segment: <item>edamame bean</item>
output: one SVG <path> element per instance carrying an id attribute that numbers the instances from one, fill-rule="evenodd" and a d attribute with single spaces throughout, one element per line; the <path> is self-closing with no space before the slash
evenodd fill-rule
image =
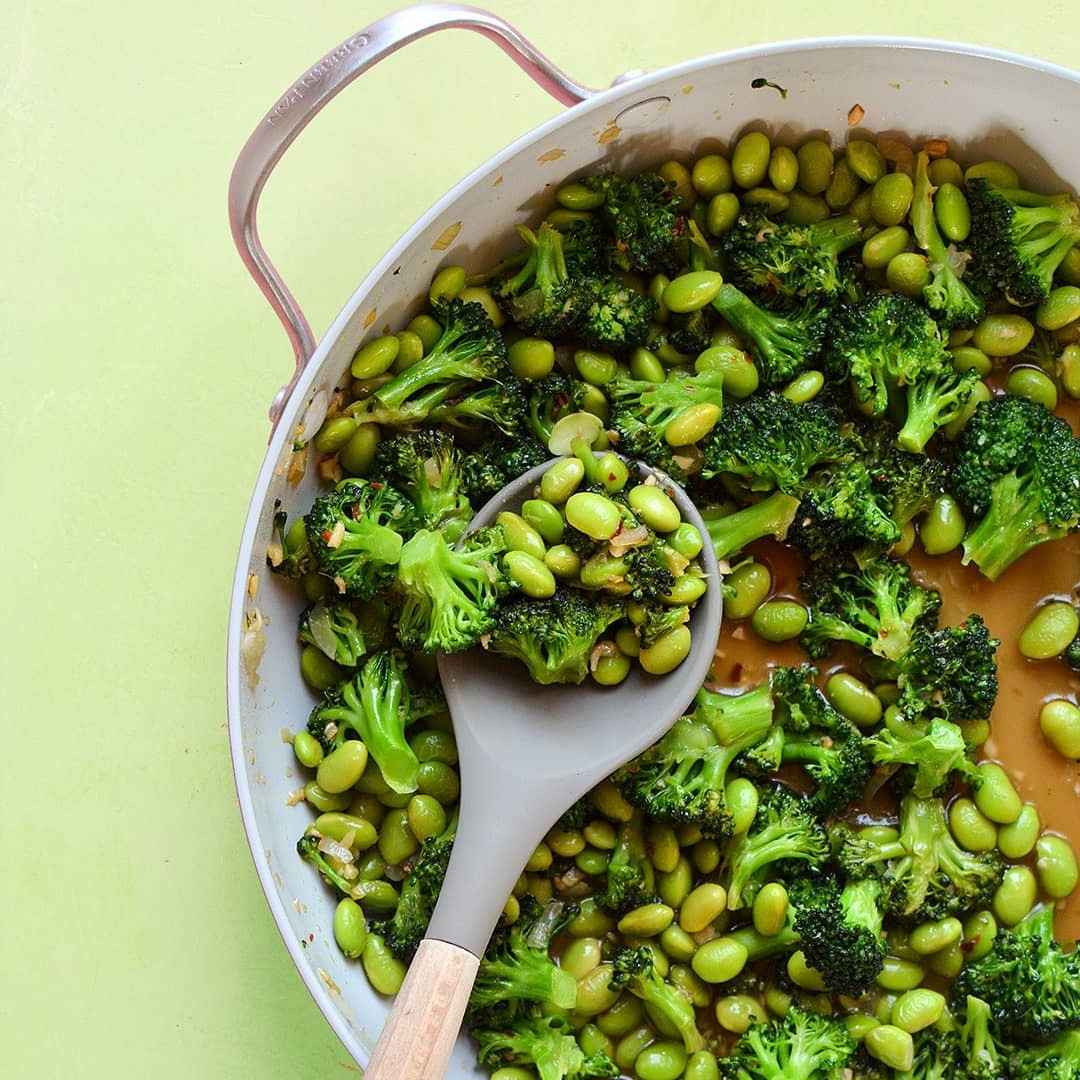
<path id="1" fill-rule="evenodd" d="M 956 917 L 947 917 L 935 921 L 925 922 L 914 928 L 909 936 L 908 944 L 915 953 L 924 956 L 932 955 L 961 940 L 965 929 Z"/>
<path id="2" fill-rule="evenodd" d="M 765 1011 L 755 999 L 746 995 L 732 995 L 718 1000 L 715 1007 L 715 1014 L 718 1022 L 724 1029 L 735 1034 L 743 1034 L 754 1023 L 764 1023 L 767 1019 Z"/>
<path id="3" fill-rule="evenodd" d="M 607 1010 L 596 1018 L 596 1025 L 600 1031 L 612 1038 L 618 1038 L 640 1026 L 644 1018 L 644 1010 L 640 999 L 630 994 L 624 994 Z"/>
<path id="4" fill-rule="evenodd" d="M 788 894 L 783 885 L 776 882 L 770 882 L 762 887 L 754 898 L 752 910 L 753 927 L 763 936 L 770 937 L 777 935 L 785 924 L 788 907 Z"/>
<path id="5" fill-rule="evenodd" d="M 489 1080 L 535 1080 L 535 1074 L 533 1070 L 521 1067 L 513 1066 L 505 1066 L 495 1070 L 490 1076 Z"/>
<path id="6" fill-rule="evenodd" d="M 314 823 L 317 832 L 340 843 L 351 833 L 352 837 L 349 845 L 352 850 L 359 851 L 367 850 L 375 844 L 377 837 L 375 825 L 370 821 L 350 813 L 336 812 L 321 813 Z"/>
<path id="7" fill-rule="evenodd" d="M 700 1050 L 690 1056 L 682 1080 L 719 1080 L 719 1068 L 716 1056 L 710 1050 Z"/>
<path id="8" fill-rule="evenodd" d="M 830 703 L 844 716 L 860 727 L 868 728 L 878 724 L 882 715 L 882 703 L 866 684 L 854 676 L 844 671 L 831 675 L 826 684 L 825 692 Z"/>
<path id="9" fill-rule="evenodd" d="M 433 760 L 421 763 L 417 775 L 418 787 L 421 793 L 432 796 L 445 806 L 457 801 L 460 793 L 460 783 L 456 772 L 448 765 L 440 761 Z"/>
<path id="10" fill-rule="evenodd" d="M 687 1054 L 681 1042 L 667 1040 L 654 1043 L 641 1051 L 634 1063 L 634 1070 L 639 1080 L 677 1080 L 682 1077 L 687 1063 Z"/>
<path id="11" fill-rule="evenodd" d="M 1051 833 L 1042 833 L 1036 844 L 1036 871 L 1042 891 L 1053 900 L 1065 899 L 1075 890 L 1078 880 L 1078 869 L 1076 856 L 1072 846 L 1065 838 Z"/>
<path id="12" fill-rule="evenodd" d="M 300 654 L 300 669 L 303 680 L 314 690 L 323 691 L 340 684 L 349 675 L 346 670 L 332 661 L 316 646 L 306 645 Z"/>
<path id="13" fill-rule="evenodd" d="M 368 752 L 363 742 L 356 740 L 347 740 L 323 759 L 317 768 L 316 779 L 321 789 L 330 794 L 339 794 L 348 790 L 359 780 L 365 769 L 368 759 Z"/>
<path id="14" fill-rule="evenodd" d="M 997 934 L 997 924 L 993 914 L 988 910 L 982 910 L 975 913 L 968 918 L 964 925 L 963 948 L 968 962 L 975 962 L 990 952 Z"/>
<path id="15" fill-rule="evenodd" d="M 556 462 L 541 476 L 540 487 L 541 497 L 552 504 L 559 505 L 565 503 L 574 493 L 584 478 L 585 472 L 584 464 L 577 457 L 567 457 Z"/>
<path id="16" fill-rule="evenodd" d="M 726 982 L 736 977 L 743 970 L 748 958 L 748 951 L 744 945 L 729 937 L 719 937 L 706 942 L 696 952 L 691 962 L 691 967 L 695 974 L 707 983 L 716 984 Z"/>
<path id="17" fill-rule="evenodd" d="M 895 172 L 881 177 L 873 186 L 871 198 L 871 212 L 875 221 L 883 227 L 895 227 L 905 220 L 910 209 L 913 195 L 913 183 L 911 177 L 902 172 Z"/>
<path id="18" fill-rule="evenodd" d="M 565 511 L 566 519 L 571 526 L 595 540 L 609 540 L 621 527 L 621 516 L 616 504 L 604 496 L 590 492 L 576 492 L 566 500 Z M 549 498 L 553 503 L 558 500 Z"/>
<path id="19" fill-rule="evenodd" d="M 705 592 L 707 587 L 706 580 L 700 572 L 693 568 L 677 577 L 674 584 L 668 592 L 663 596 L 663 600 L 666 605 L 676 607 L 693 605 Z"/>
<path id="20" fill-rule="evenodd" d="M 571 974 L 577 982 L 598 966 L 602 960 L 602 947 L 599 939 L 590 937 L 581 937 L 571 942 L 563 952 L 560 961 L 560 967 Z"/>
<path id="21" fill-rule="evenodd" d="M 691 859 L 699 874 L 706 875 L 710 874 L 718 867 L 721 857 L 721 850 L 719 844 L 713 839 L 704 839 L 694 844 L 691 850 Z"/>
<path id="22" fill-rule="evenodd" d="M 920 298 L 930 279 L 929 263 L 926 257 L 920 253 L 912 252 L 901 252 L 890 260 L 886 267 L 885 275 L 888 286 L 898 292 L 913 298 Z"/>
<path id="23" fill-rule="evenodd" d="M 934 212 L 937 223 L 945 239 L 958 244 L 968 239 L 971 227 L 971 214 L 966 198 L 958 186 L 950 182 L 941 184 L 934 196 Z"/>
<path id="24" fill-rule="evenodd" d="M 1054 601 L 1040 607 L 1021 633 L 1018 644 L 1021 654 L 1032 660 L 1046 660 L 1060 655 L 1080 630 L 1080 616 L 1070 603 Z"/>
<path id="25" fill-rule="evenodd" d="M 458 752 L 453 734 L 448 731 L 429 729 L 411 736 L 409 742 L 412 749 L 422 763 L 431 760 L 437 760 L 449 765 L 455 765 L 458 760 Z"/>
<path id="26" fill-rule="evenodd" d="M 556 192 L 556 200 L 560 206 L 566 209 L 581 211 L 595 209 L 603 205 L 605 198 L 603 189 L 591 187 L 577 181 L 572 181 L 561 186 Z"/>
<path id="27" fill-rule="evenodd" d="M 862 248 L 862 262 L 869 269 L 884 269 L 894 257 L 905 251 L 908 246 L 910 237 L 907 229 L 900 225 L 894 225 L 878 232 L 865 241 Z"/>
<path id="28" fill-rule="evenodd" d="M 882 970 L 876 978 L 876 984 L 886 990 L 897 992 L 907 991 L 920 985 L 924 977 L 923 968 L 917 962 L 890 955 L 885 957 Z"/>
<path id="29" fill-rule="evenodd" d="M 794 191 L 791 196 L 766 187 L 755 187 L 743 193 L 743 204 L 762 207 L 766 214 L 773 215 L 781 213 L 789 208 Z"/>
<path id="30" fill-rule="evenodd" d="M 949 182 L 958 187 L 964 183 L 964 177 L 963 170 L 958 163 L 947 157 L 930 160 L 928 168 L 928 173 L 931 183 L 938 188 Z"/>
<path id="31" fill-rule="evenodd" d="M 974 802 L 967 798 L 957 798 L 949 807 L 949 823 L 951 831 L 959 843 L 969 851 L 978 852 L 993 850 L 997 843 L 997 830 L 995 824 L 981 812 Z"/>
<path id="32" fill-rule="evenodd" d="M 719 154 L 708 154 L 696 160 L 691 171 L 691 181 L 699 196 L 710 199 L 714 196 L 731 190 L 733 180 L 731 167 L 726 158 Z"/>
<path id="33" fill-rule="evenodd" d="M 749 617 L 767 597 L 772 585 L 771 572 L 762 564 L 752 560 L 743 563 L 732 571 L 725 580 L 725 613 L 730 619 L 739 620 Z"/>
<path id="34" fill-rule="evenodd" d="M 858 194 L 861 185 L 846 156 L 836 161 L 834 168 L 832 179 L 824 194 L 825 201 L 829 209 L 833 211 L 838 211 L 848 207 Z"/>
<path id="35" fill-rule="evenodd" d="M 1034 327 L 1030 321 L 1021 315 L 1013 314 L 989 314 L 975 328 L 973 339 L 974 345 L 990 357 L 1006 357 L 1013 356 L 1023 351 L 1030 343 L 1034 335 Z"/>
<path id="36" fill-rule="evenodd" d="M 392 866 L 402 864 L 416 852 L 419 846 L 416 838 L 409 827 L 407 811 L 403 809 L 394 809 L 387 814 L 379 830 L 378 848 L 380 854 L 387 864 Z"/>
<path id="37" fill-rule="evenodd" d="M 725 788 L 725 801 L 732 818 L 733 835 L 740 835 L 748 831 L 756 815 L 759 799 L 756 787 L 746 778 L 738 777 L 727 784 Z"/>
<path id="38" fill-rule="evenodd" d="M 344 446 L 355 431 L 357 426 L 356 420 L 350 416 L 336 416 L 325 421 L 313 440 L 313 444 L 317 452 L 325 454 L 337 452 Z"/>
<path id="39" fill-rule="evenodd" d="M 614 1043 L 609 1037 L 602 1033 L 595 1023 L 586 1023 L 578 1033 L 578 1042 L 587 1057 L 601 1052 L 611 1058 L 614 1052 Z"/>
<path id="40" fill-rule="evenodd" d="M 691 633 L 688 627 L 684 625 L 676 627 L 664 634 L 650 646 L 641 649 L 638 659 L 641 666 L 647 673 L 655 675 L 667 674 L 680 665 L 689 653 L 691 645 Z"/>
<path id="41" fill-rule="evenodd" d="M 509 552 L 519 552 L 528 554 L 538 560 L 543 560 L 546 550 L 546 546 L 539 532 L 520 515 L 511 511 L 501 511 L 496 517 L 496 524 L 500 526 Z"/>
<path id="42" fill-rule="evenodd" d="M 350 800 L 349 796 L 345 794 L 333 794 L 325 791 L 315 780 L 310 780 L 304 787 L 305 800 L 321 813 L 343 811 L 348 808 Z"/>
<path id="43" fill-rule="evenodd" d="M 1036 325 L 1047 330 L 1058 330 L 1080 319 L 1080 287 L 1064 285 L 1052 289 L 1048 296 L 1038 305 L 1035 315 Z"/>
<path id="44" fill-rule="evenodd" d="M 597 1016 L 611 1008 L 619 995 L 619 991 L 611 989 L 610 984 L 613 970 L 611 963 L 602 963 L 587 973 L 577 984 L 577 1001 L 575 1007 L 575 1013 L 580 1016 L 592 1017 Z"/>
<path id="45" fill-rule="evenodd" d="M 358 379 L 367 379 L 380 375 L 392 366 L 398 354 L 400 343 L 396 335 L 383 335 L 360 347 L 354 356 L 350 369 L 352 376 Z"/>
<path id="46" fill-rule="evenodd" d="M 945 1011 L 945 997 L 938 992 L 925 988 L 917 988 L 902 994 L 893 1005 L 891 1016 L 893 1024 L 903 1031 L 914 1034 L 937 1023 Z"/>
<path id="47" fill-rule="evenodd" d="M 990 820 L 999 824 L 1010 824 L 1016 821 L 1020 814 L 1023 804 L 1008 776 L 999 764 L 992 762 L 982 762 L 977 768 L 975 777 L 971 782 L 974 792 L 974 801 L 979 810 Z"/>
<path id="48" fill-rule="evenodd" d="M 997 845 L 1002 854 L 1011 859 L 1022 859 L 1034 848 L 1041 824 L 1035 804 L 1027 803 L 1023 807 L 1015 821 L 999 829 Z"/>
<path id="49" fill-rule="evenodd" d="M 564 579 L 577 577 L 581 567 L 580 557 L 566 544 L 560 544 L 549 549 L 544 557 L 544 563 L 555 576 Z"/>
<path id="50" fill-rule="evenodd" d="M 872 196 L 872 189 L 868 188 L 859 193 L 849 206 L 848 211 L 865 230 L 872 229 L 876 230 L 877 226 L 872 224 L 871 206 Z"/>
<path id="51" fill-rule="evenodd" d="M 692 523 L 682 522 L 674 531 L 668 539 L 668 542 L 677 553 L 688 559 L 693 559 L 702 551 L 703 541 L 699 530 Z"/>
<path id="52" fill-rule="evenodd" d="M 941 555 L 953 551 L 962 542 L 966 529 L 966 522 L 959 505 L 953 497 L 947 494 L 943 494 L 936 497 L 919 528 L 919 535 L 924 549 L 928 555 Z"/>
<path id="53" fill-rule="evenodd" d="M 438 800 L 429 795 L 417 794 L 410 799 L 406 809 L 408 822 L 411 832 L 421 843 L 428 838 L 439 835 L 445 830 L 447 819 L 446 814 Z"/>
<path id="54" fill-rule="evenodd" d="M 793 600 L 781 599 L 767 602 L 758 607 L 751 617 L 751 625 L 754 630 L 763 640 L 775 643 L 791 640 L 799 636 L 806 627 L 808 620 L 808 612 L 804 606 Z"/>
<path id="55" fill-rule="evenodd" d="M 308 731 L 299 731 L 294 735 L 293 742 L 294 753 L 299 763 L 309 769 L 316 768 L 325 755 L 322 746 Z"/>
<path id="56" fill-rule="evenodd" d="M 790 1009 L 792 1002 L 792 995 L 778 987 L 768 987 L 765 992 L 764 997 L 765 1005 L 769 1012 L 776 1016 L 785 1016 Z"/>
<path id="57" fill-rule="evenodd" d="M 674 501 L 656 484 L 638 484 L 631 488 L 627 495 L 627 501 L 631 508 L 644 524 L 658 533 L 671 533 L 681 524 L 681 515 Z"/>
<path id="58" fill-rule="evenodd" d="M 555 359 L 554 345 L 546 339 L 533 337 L 523 337 L 512 343 L 508 349 L 508 360 L 512 371 L 520 378 L 528 380 L 542 379 L 553 370 Z"/>
<path id="59" fill-rule="evenodd" d="M 671 925 L 674 918 L 674 910 L 668 905 L 661 903 L 652 903 L 633 909 L 619 920 L 617 927 L 621 933 L 636 937 L 653 937 Z"/>
<path id="60" fill-rule="evenodd" d="M 983 378 L 992 371 L 992 362 L 981 350 L 973 346 L 961 345 L 951 350 L 954 368 L 958 371 L 974 370 Z"/>
<path id="61" fill-rule="evenodd" d="M 361 957 L 367 940 L 368 932 L 367 922 L 360 906 L 352 898 L 345 897 L 336 906 L 333 922 L 333 933 L 338 946 L 347 958 L 356 959 Z"/>
<path id="62" fill-rule="evenodd" d="M 680 857 L 679 845 L 674 830 L 670 825 L 659 822 L 651 822 L 648 827 L 646 835 L 647 847 L 650 859 L 657 870 L 663 874 L 674 870 Z"/>
<path id="63" fill-rule="evenodd" d="M 538 532 L 546 544 L 557 544 L 562 540 L 565 529 L 565 524 L 562 515 L 555 505 L 545 500 L 537 499 L 530 499 L 523 503 L 521 509 L 521 516 L 525 522 Z"/>
<path id="64" fill-rule="evenodd" d="M 696 943 L 680 926 L 672 924 L 662 932 L 659 939 L 660 946 L 667 956 L 674 960 L 684 963 L 689 962 L 697 948 Z"/>
<path id="65" fill-rule="evenodd" d="M 605 852 L 598 851 L 588 847 L 574 857 L 575 864 L 582 872 L 591 876 L 601 876 L 606 873 L 609 860 L 609 855 Z"/>
<path id="66" fill-rule="evenodd" d="M 371 466 L 380 438 L 380 427 L 373 423 L 365 423 L 358 426 L 338 455 L 338 459 L 346 475 L 356 477 L 365 475 Z"/>
<path id="67" fill-rule="evenodd" d="M 369 983 L 379 994 L 395 995 L 401 987 L 406 973 L 406 966 L 394 956 L 380 935 L 369 934 L 363 947 L 361 958 L 364 971 Z"/>
<path id="68" fill-rule="evenodd" d="M 831 213 L 824 197 L 808 195 L 801 191 L 795 190 L 785 197 L 789 203 L 784 212 L 784 220 L 789 223 L 804 226 L 818 223 L 827 219 Z"/>
<path id="69" fill-rule="evenodd" d="M 432 280 L 429 290 L 429 301 L 433 307 L 437 307 L 442 303 L 460 296 L 466 287 L 467 275 L 465 268 L 458 266 L 447 266 L 436 273 Z"/>
<path id="70" fill-rule="evenodd" d="M 404 370 L 416 363 L 423 357 L 425 350 L 423 341 L 418 334 L 410 330 L 404 330 L 396 334 L 399 344 L 398 353 L 393 366 L 393 371 L 396 373 Z"/>
<path id="71" fill-rule="evenodd" d="M 808 370 L 799 375 L 785 386 L 782 393 L 785 398 L 795 404 L 802 404 L 813 400 L 824 386 L 824 375 L 821 371 L 813 370 Z"/>
<path id="72" fill-rule="evenodd" d="M 631 375 L 638 380 L 656 383 L 662 383 L 665 379 L 664 367 L 654 353 L 643 347 L 637 347 L 632 351 L 629 366 Z"/>
<path id="73" fill-rule="evenodd" d="M 633 1069 L 636 1059 L 643 1051 L 656 1040 L 656 1035 L 652 1028 L 647 1025 L 642 1025 L 627 1034 L 617 1043 L 614 1058 L 615 1063 L 622 1073 L 628 1073 Z"/>
<path id="74" fill-rule="evenodd" d="M 1005 163 L 996 161 L 984 161 L 968 167 L 964 174 L 965 183 L 977 178 L 985 179 L 991 187 L 1004 188 L 1016 188 L 1020 187 L 1019 175 L 1013 167 Z"/>
<path id="75" fill-rule="evenodd" d="M 1008 927 L 1015 926 L 1029 913 L 1035 902 L 1037 891 L 1037 882 L 1034 874 L 1027 866 L 1010 866 L 1006 870 L 1001 883 L 993 896 L 991 906 L 998 922 Z"/>
<path id="76" fill-rule="evenodd" d="M 786 967 L 787 973 L 792 982 L 802 989 L 820 993 L 826 990 L 824 981 L 820 973 L 808 965 L 803 950 L 798 950 L 789 956 Z"/>
<path id="77" fill-rule="evenodd" d="M 464 289 L 459 295 L 459 299 L 465 303 L 476 303 L 480 305 L 491 322 L 497 329 L 505 324 L 505 318 L 490 290 L 486 287 L 472 286 Z"/>
<path id="78" fill-rule="evenodd" d="M 748 189 L 761 184 L 766 177 L 771 153 L 771 146 L 768 136 L 760 132 L 750 132 L 740 137 L 733 150 L 731 165 L 734 181 L 740 187 Z"/>
<path id="79" fill-rule="evenodd" d="M 833 151 L 823 139 L 810 139 L 800 146 L 797 153 L 798 167 L 798 186 L 809 195 L 819 195 L 826 191 L 832 179 L 834 166 Z"/>
<path id="80" fill-rule="evenodd" d="M 914 1046 L 911 1034 L 893 1025 L 883 1023 L 869 1030 L 864 1037 L 864 1044 L 870 1055 L 892 1069 L 902 1073 L 910 1072 L 914 1059 Z"/>
<path id="81" fill-rule="evenodd" d="M 604 653 L 598 657 L 591 672 L 592 678 L 599 686 L 615 686 L 625 680 L 629 674 L 631 666 L 631 658 L 614 647 L 612 651 Z"/>
<path id="82" fill-rule="evenodd" d="M 771 185 L 778 191 L 785 194 L 791 192 L 798 181 L 799 167 L 799 161 L 794 151 L 785 146 L 777 146 L 772 149 L 767 170 L 767 177 Z"/>
<path id="83" fill-rule="evenodd" d="M 629 475 L 628 469 L 624 461 L 615 453 L 607 451 L 594 461 L 595 477 L 607 491 L 614 493 L 622 490 L 626 485 Z"/>
<path id="84" fill-rule="evenodd" d="M 709 270 L 699 270 L 682 274 L 670 282 L 663 292 L 663 303 L 673 313 L 687 313 L 697 311 L 708 306 L 723 285 L 723 278 L 719 273 Z"/>
<path id="85" fill-rule="evenodd" d="M 668 160 L 657 169 L 658 173 L 676 193 L 680 207 L 684 210 L 688 210 L 696 200 L 696 191 L 692 184 L 691 172 L 681 162 L 674 160 Z"/>
<path id="86" fill-rule="evenodd" d="M 1007 394 L 1028 399 L 1052 411 L 1057 408 L 1058 400 L 1057 389 L 1053 381 L 1041 369 L 1031 366 L 1017 366 L 1012 369 L 1007 377 L 1005 389 Z"/>
<path id="87" fill-rule="evenodd" d="M 1044 704 L 1039 715 L 1040 728 L 1044 737 L 1059 754 L 1073 760 L 1080 760 L 1080 708 L 1068 700 L 1062 699 L 1055 699 Z"/>
<path id="88" fill-rule="evenodd" d="M 867 184 L 874 185 L 886 175 L 886 164 L 884 159 L 875 143 L 863 139 L 848 141 L 846 149 L 846 159 L 852 170 L 857 177 Z"/>
<path id="89" fill-rule="evenodd" d="M 523 551 L 509 551 L 503 558 L 503 564 L 511 580 L 528 596 L 536 598 L 546 598 L 554 595 L 556 588 L 555 576 L 542 559 Z"/>
<path id="90" fill-rule="evenodd" d="M 1080 249 L 1073 247 L 1066 255 L 1058 267 L 1055 276 L 1067 284 L 1074 285 L 1080 285 Z"/>
<path id="91" fill-rule="evenodd" d="M 695 371 L 699 373 L 706 371 L 721 371 L 724 377 L 723 384 L 724 393 L 738 399 L 746 398 L 757 389 L 759 384 L 759 375 L 757 369 L 749 355 L 743 350 L 724 345 L 717 345 L 704 350 L 695 361 Z"/>
<path id="92" fill-rule="evenodd" d="M 726 909 L 727 893 L 723 886 L 713 883 L 704 883 L 693 889 L 683 902 L 679 912 L 679 926 L 688 933 L 698 933 L 711 924 Z"/>
<path id="93" fill-rule="evenodd" d="M 430 314 L 422 314 L 413 318 L 406 327 L 406 332 L 415 334 L 421 341 L 424 353 L 430 351 L 438 340 L 442 333 L 442 327 Z"/>
<path id="94" fill-rule="evenodd" d="M 858 1042 L 862 1041 L 867 1033 L 881 1023 L 877 1018 L 864 1013 L 851 1013 L 843 1018 L 843 1022 L 850 1036 Z"/>
<path id="95" fill-rule="evenodd" d="M 709 232 L 714 236 L 721 236 L 732 229 L 738 217 L 741 208 L 738 196 L 731 192 L 715 195 L 709 202 L 706 217 L 706 224 Z"/>
<path id="96" fill-rule="evenodd" d="M 614 357 L 609 354 L 592 350 L 579 349 L 574 352 L 574 363 L 580 377 L 586 382 L 597 387 L 605 385 L 615 376 L 617 369 L 617 363 Z"/>
<path id="97" fill-rule="evenodd" d="M 629 822 L 633 815 L 633 808 L 626 800 L 611 781 L 606 780 L 593 789 L 590 800 L 599 812 L 612 821 L 623 823 Z"/>

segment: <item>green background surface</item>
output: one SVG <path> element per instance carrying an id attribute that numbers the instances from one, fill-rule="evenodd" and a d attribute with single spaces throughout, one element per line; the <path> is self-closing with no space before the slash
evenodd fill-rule
<path id="1" fill-rule="evenodd" d="M 7 1077 L 336 1077 L 355 1069 L 291 967 L 265 906 L 242 836 L 228 757 L 223 680 L 226 603 L 244 513 L 266 441 L 265 409 L 292 362 L 284 335 L 235 256 L 224 217 L 227 174 L 248 132 L 291 80 L 337 42 L 385 12 L 390 1 L 191 0 L 175 10 L 159 3 L 12 0 L 0 6 L 0 229 L 5 255 L 0 260 L 0 417 L 8 440 L 0 467 L 4 568 L 0 693 L 7 744 L 4 811 L 0 816 L 0 1073 Z M 481 38 L 455 31 L 422 41 L 391 58 L 336 102 L 298 143 L 266 189 L 263 238 L 320 334 L 366 271 L 421 212 L 463 174 L 559 108 Z M 1067 0 L 1039 0 L 1020 9 L 1001 0 L 731 4 L 708 0 L 660 5 L 632 0 L 505 0 L 491 3 L 577 79 L 599 87 L 624 70 L 657 67 L 731 46 L 818 34 L 888 33 L 974 40 L 1076 65 L 1080 46 Z"/>

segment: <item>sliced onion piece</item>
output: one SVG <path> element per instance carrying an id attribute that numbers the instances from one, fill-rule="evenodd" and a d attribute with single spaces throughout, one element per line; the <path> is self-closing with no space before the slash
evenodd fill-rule
<path id="1" fill-rule="evenodd" d="M 564 455 L 570 452 L 572 442 L 580 437 L 591 445 L 603 429 L 603 425 L 600 419 L 591 413 L 577 412 L 563 417 L 554 424 L 548 442 L 548 449 L 555 455 Z"/>

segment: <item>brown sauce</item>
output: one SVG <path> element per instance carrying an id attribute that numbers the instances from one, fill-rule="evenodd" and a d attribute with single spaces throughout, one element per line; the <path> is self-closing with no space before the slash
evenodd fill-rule
<path id="1" fill-rule="evenodd" d="M 1063 834 L 1080 851 L 1080 763 L 1063 758 L 1045 742 L 1038 727 L 1038 713 L 1043 701 L 1064 696 L 1080 704 L 1080 678 L 1058 660 L 1035 662 L 1024 659 L 1017 648 L 1018 635 L 1040 602 L 1051 597 L 1076 600 L 1080 577 L 1080 534 L 1038 547 L 1016 562 L 995 584 L 984 579 L 974 567 L 962 567 L 958 551 L 943 557 L 926 557 L 917 544 L 907 557 L 919 578 L 941 590 L 943 599 L 941 623 L 959 624 L 971 611 L 979 612 L 1002 643 L 998 651 L 1000 691 L 992 717 L 992 734 L 982 753 L 1004 764 L 1022 797 L 1036 804 L 1044 828 Z M 796 643 L 772 644 L 760 640 L 745 621 L 723 625 L 712 671 L 713 682 L 720 688 L 748 688 L 762 682 L 771 666 L 804 663 L 807 656 Z M 774 594 L 797 597 L 801 560 L 797 552 L 768 540 L 750 549 L 772 572 Z M 1080 889 L 1059 907 L 1056 929 L 1063 940 L 1080 938 Z M 820 665 L 824 675 L 847 666 L 854 667 L 838 650 L 833 659 Z M 1071 402 L 1057 410 L 1078 428 L 1080 405 Z"/>

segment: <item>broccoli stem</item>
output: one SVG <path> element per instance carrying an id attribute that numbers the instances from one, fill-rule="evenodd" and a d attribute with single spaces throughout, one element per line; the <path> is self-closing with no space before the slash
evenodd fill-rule
<path id="1" fill-rule="evenodd" d="M 697 714 L 703 719 L 721 744 L 739 751 L 763 738 L 772 725 L 774 704 L 770 686 L 768 682 L 750 691 L 739 695 L 726 695 L 700 689 L 695 700 Z"/>
<path id="2" fill-rule="evenodd" d="M 793 950 L 799 944 L 800 936 L 793 928 L 790 919 L 777 935 L 763 935 L 751 926 L 746 926 L 730 932 L 724 936 L 734 940 L 746 948 L 748 955 L 747 963 L 773 957 Z"/>
<path id="3" fill-rule="evenodd" d="M 799 505 L 799 499 L 778 491 L 760 501 L 730 515 L 707 521 L 707 528 L 718 559 L 723 559 L 735 554 L 754 541 L 769 536 L 783 540 L 795 518 Z"/>

